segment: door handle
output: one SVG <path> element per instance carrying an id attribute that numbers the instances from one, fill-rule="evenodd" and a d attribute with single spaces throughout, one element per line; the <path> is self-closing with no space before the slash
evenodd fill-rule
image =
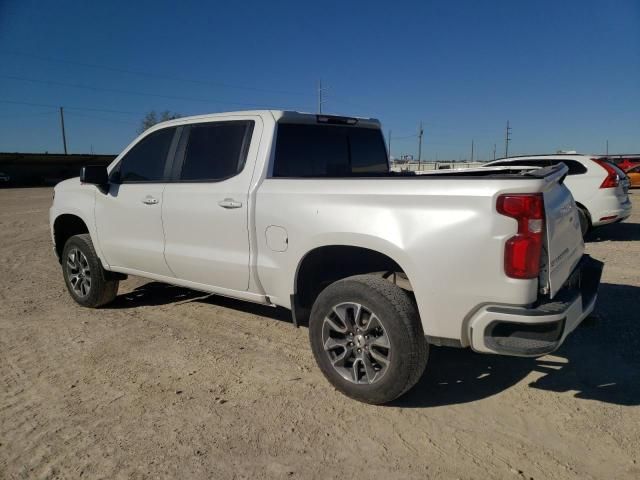
<path id="1" fill-rule="evenodd" d="M 146 204 L 147 205 L 154 205 L 159 203 L 159 200 L 153 197 L 149 196 L 146 197 L 142 199 L 142 203 Z"/>
<path id="2" fill-rule="evenodd" d="M 234 200 L 230 198 L 225 198 L 225 199 L 218 202 L 218 205 L 226 209 L 233 209 L 242 207 L 242 202 L 239 202 Z"/>

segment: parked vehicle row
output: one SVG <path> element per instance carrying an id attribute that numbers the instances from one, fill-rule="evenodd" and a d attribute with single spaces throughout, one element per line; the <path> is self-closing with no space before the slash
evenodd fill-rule
<path id="1" fill-rule="evenodd" d="M 598 158 L 606 160 L 616 165 L 617 167 L 626 172 L 632 168 L 640 165 L 640 155 L 605 155 Z"/>
<path id="2" fill-rule="evenodd" d="M 625 172 L 628 177 L 630 181 L 630 187 L 635 188 L 640 188 L 640 165 L 633 167 Z"/>
<path id="3" fill-rule="evenodd" d="M 564 164 L 541 168 L 513 165 L 433 172 L 425 175 L 391 173 L 384 140 L 378 120 L 276 111 L 251 111 L 183 118 L 154 126 L 129 145 L 109 167 L 84 167 L 80 177 L 57 184 L 50 216 L 52 240 L 69 293 L 81 306 L 100 307 L 115 299 L 119 281 L 130 274 L 216 294 L 291 309 L 294 324 L 308 324 L 311 348 L 322 373 L 340 391 L 363 402 L 386 403 L 405 393 L 418 381 L 427 363 L 429 344 L 468 347 L 478 352 L 535 357 L 555 350 L 594 308 L 603 264 L 585 256 L 578 209 L 564 181 L 569 168 Z"/>
<path id="4" fill-rule="evenodd" d="M 630 216 L 632 207 L 628 194 L 630 183 L 625 173 L 613 164 L 602 158 L 578 154 L 554 154 L 550 155 L 522 156 L 511 157 L 486 163 L 483 167 L 512 166 L 516 165 L 542 167 L 563 163 L 568 167 L 568 175 L 565 181 L 575 200 L 580 218 L 580 223 L 583 236 L 592 228 L 603 225 L 622 221 Z"/>

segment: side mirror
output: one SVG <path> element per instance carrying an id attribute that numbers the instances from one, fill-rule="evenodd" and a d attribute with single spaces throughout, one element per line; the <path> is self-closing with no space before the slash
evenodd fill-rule
<path id="1" fill-rule="evenodd" d="M 107 168 L 106 166 L 98 166 L 94 165 L 92 166 L 85 166 L 81 168 L 80 175 L 80 179 L 81 183 L 92 184 L 104 188 L 108 186 L 109 182 Z"/>

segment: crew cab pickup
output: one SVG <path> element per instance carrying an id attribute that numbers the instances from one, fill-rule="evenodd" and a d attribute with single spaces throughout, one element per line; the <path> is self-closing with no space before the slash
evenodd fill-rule
<path id="1" fill-rule="evenodd" d="M 119 280 L 134 275 L 210 293 L 291 309 L 294 325 L 308 325 L 312 352 L 323 374 L 340 392 L 368 403 L 388 403 L 413 387 L 425 369 L 430 345 L 469 347 L 478 352 L 535 357 L 555 350 L 575 327 L 593 311 L 603 265 L 585 255 L 576 204 L 563 183 L 568 168 L 562 164 L 544 168 L 504 167 L 443 171 L 422 175 L 392 173 L 378 120 L 280 111 L 249 111 L 182 118 L 156 125 L 139 136 L 108 166 L 83 167 L 80 177 L 57 184 L 50 219 L 53 242 L 70 295 L 78 304 L 98 308 L 116 298 Z"/>

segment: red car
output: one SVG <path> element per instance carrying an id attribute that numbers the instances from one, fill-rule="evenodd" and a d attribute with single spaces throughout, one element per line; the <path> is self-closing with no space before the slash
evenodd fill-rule
<path id="1" fill-rule="evenodd" d="M 640 164 L 640 155 L 636 154 L 631 155 L 612 155 L 599 157 L 602 159 L 605 159 L 612 163 L 613 163 L 625 172 L 630 169 Z"/>

